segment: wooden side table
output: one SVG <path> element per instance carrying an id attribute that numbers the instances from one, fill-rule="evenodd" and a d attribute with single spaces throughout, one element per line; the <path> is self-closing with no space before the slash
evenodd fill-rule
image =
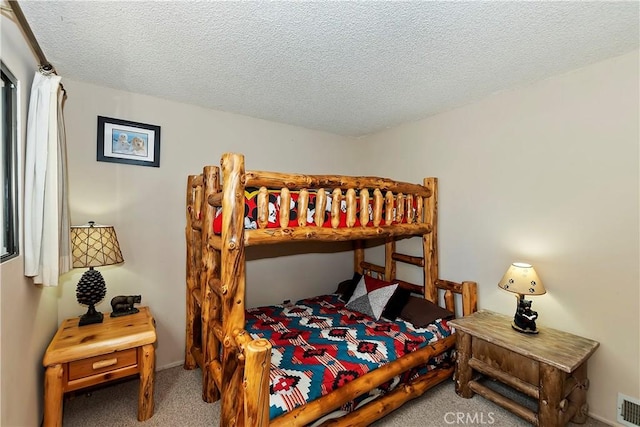
<path id="1" fill-rule="evenodd" d="M 587 374 L 587 361 L 599 345 L 598 342 L 550 328 L 538 327 L 539 334 L 524 334 L 511 329 L 511 317 L 488 311 L 479 311 L 472 315 L 449 321 L 457 333 L 457 355 L 455 379 L 456 394 L 469 399 L 476 393 L 492 401 L 536 426 L 547 427 L 565 426 L 568 422 L 582 423 L 586 421 L 588 410 L 586 395 L 589 385 Z M 536 399 L 539 403 L 537 413 L 491 389 L 475 379 L 476 373 L 498 380 L 516 390 Z"/>
<path id="2" fill-rule="evenodd" d="M 62 426 L 63 394 L 128 376 L 138 374 L 140 378 L 138 401 L 138 420 L 143 421 L 153 416 L 154 404 L 153 396 L 155 373 L 155 353 L 154 344 L 156 340 L 155 323 L 148 307 L 140 307 L 137 314 L 113 318 L 105 314 L 103 323 L 78 326 L 79 318 L 68 319 L 63 322 L 46 350 L 43 361 L 45 367 L 44 426 Z"/>

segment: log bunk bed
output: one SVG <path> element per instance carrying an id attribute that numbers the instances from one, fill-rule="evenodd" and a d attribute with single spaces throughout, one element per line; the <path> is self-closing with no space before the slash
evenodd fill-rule
<path id="1" fill-rule="evenodd" d="M 345 382 L 338 388 L 270 419 L 270 373 L 275 346 L 261 335 L 247 331 L 250 312 L 245 306 L 245 247 L 296 241 L 354 241 L 354 272 L 393 282 L 437 304 L 439 299 L 450 312 L 466 315 L 476 311 L 477 291 L 475 282 L 457 283 L 438 279 L 437 222 L 437 178 L 425 178 L 423 185 L 399 182 L 384 178 L 294 174 L 245 170 L 244 155 L 226 152 L 221 158 L 221 167 L 205 166 L 201 174 L 188 176 L 186 204 L 186 280 L 187 288 L 185 369 L 202 369 L 202 398 L 209 403 L 221 399 L 221 426 L 302 426 L 314 423 L 324 425 L 367 425 L 452 376 L 454 363 L 438 364 L 425 373 L 415 374 L 394 389 L 338 418 L 330 419 L 326 415 L 372 390 L 446 352 L 450 354 L 455 345 L 455 333 L 441 334 L 425 344 L 369 372 Z M 422 267 L 424 276 L 424 287 L 396 279 L 396 261 Z M 422 236 L 423 258 L 396 253 L 396 239 Z M 365 242 L 373 238 L 385 246 L 385 266 L 364 262 Z M 256 222 L 248 228 L 245 207 L 247 189 L 255 189 Z M 296 215 L 283 208 L 275 221 L 269 205 L 269 193 L 272 189 L 278 191 L 280 206 L 295 206 Z M 315 206 L 315 212 L 310 211 L 310 204 Z M 359 322 L 369 324 L 359 316 Z"/>

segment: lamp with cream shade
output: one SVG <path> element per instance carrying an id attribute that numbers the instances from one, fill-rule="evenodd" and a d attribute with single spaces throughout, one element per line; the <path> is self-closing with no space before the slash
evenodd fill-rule
<path id="1" fill-rule="evenodd" d="M 87 225 L 71 227 L 71 232 L 73 267 L 90 267 L 83 274 L 77 286 L 76 293 L 77 300 L 81 304 L 89 306 L 88 311 L 79 319 L 79 326 L 103 322 L 103 314 L 95 310 L 95 304 L 99 303 L 106 295 L 106 285 L 104 279 L 99 271 L 93 268 L 97 267 L 118 264 L 124 262 L 114 227 L 105 225 L 96 225 L 94 221 L 90 221 Z"/>
<path id="2" fill-rule="evenodd" d="M 525 295 L 541 295 L 547 292 L 535 270 L 531 264 L 520 262 L 513 262 L 498 284 L 499 287 L 505 290 L 516 294 L 518 305 L 512 325 L 513 329 L 525 333 L 538 333 L 535 322 L 538 316 L 536 311 L 531 310 L 531 301 L 525 299 Z"/>

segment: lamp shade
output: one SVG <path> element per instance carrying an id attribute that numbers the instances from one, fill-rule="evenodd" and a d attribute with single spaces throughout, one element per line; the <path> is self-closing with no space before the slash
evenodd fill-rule
<path id="1" fill-rule="evenodd" d="M 124 262 L 114 227 L 105 225 L 97 225 L 91 220 L 88 225 L 76 226 L 71 227 L 72 254 L 73 258 L 73 267 L 94 267 L 105 266 Z"/>
<path id="2" fill-rule="evenodd" d="M 540 295 L 546 293 L 546 291 L 535 270 L 530 264 L 520 262 L 516 262 L 511 264 L 511 265 L 498 284 L 499 287 L 505 290 L 522 295 Z"/>

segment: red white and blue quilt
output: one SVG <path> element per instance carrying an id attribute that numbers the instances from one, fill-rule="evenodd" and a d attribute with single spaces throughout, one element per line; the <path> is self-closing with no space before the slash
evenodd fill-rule
<path id="1" fill-rule="evenodd" d="M 247 310 L 246 329 L 254 338 L 266 338 L 273 345 L 270 375 L 270 415 L 271 419 L 322 396 L 359 377 L 406 354 L 450 335 L 451 331 L 445 320 L 439 320 L 425 328 L 416 328 L 411 324 L 400 319 L 392 322 L 382 318 L 377 321 L 356 311 L 348 310 L 337 295 L 332 294 L 301 300 L 296 303 L 262 307 Z M 400 383 L 405 382 L 448 358 L 446 355 L 387 383 L 341 408 L 343 413 L 352 411 L 365 401 L 389 391 Z"/>

